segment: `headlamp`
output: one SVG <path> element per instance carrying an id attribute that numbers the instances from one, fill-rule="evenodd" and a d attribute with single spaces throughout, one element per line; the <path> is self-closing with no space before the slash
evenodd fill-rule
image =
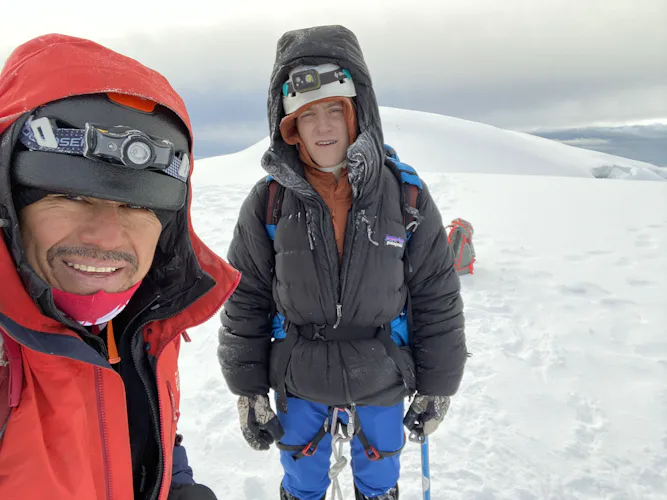
<path id="1" fill-rule="evenodd" d="M 107 130 L 90 123 L 85 123 L 85 129 L 65 129 L 54 126 L 48 118 L 30 119 L 24 124 L 20 140 L 30 150 L 44 151 L 80 155 L 90 159 L 116 164 L 121 164 L 134 170 L 156 170 L 187 183 L 190 166 L 188 154 L 184 152 L 176 155 L 174 144 L 169 140 L 152 137 L 141 131 L 120 126 Z"/>
<path id="2" fill-rule="evenodd" d="M 342 82 L 347 79 L 351 80 L 351 76 L 348 70 L 344 69 L 338 69 L 324 73 L 319 73 L 316 69 L 312 68 L 293 73 L 290 80 L 283 85 L 282 90 L 284 97 L 296 93 L 303 93 L 319 89 L 323 85 L 335 82 Z"/>
<path id="3" fill-rule="evenodd" d="M 292 82 L 295 92 L 305 92 L 315 90 L 321 87 L 321 82 L 319 73 L 314 69 L 308 69 L 295 73 L 292 77 Z"/>
<path id="4" fill-rule="evenodd" d="M 119 162 L 128 167 L 136 169 L 150 169 L 165 170 L 170 164 L 174 154 L 174 147 L 171 141 L 154 139 L 139 130 L 128 130 L 109 132 L 87 122 L 85 132 L 85 147 L 82 155 L 91 159 L 110 159 Z"/>

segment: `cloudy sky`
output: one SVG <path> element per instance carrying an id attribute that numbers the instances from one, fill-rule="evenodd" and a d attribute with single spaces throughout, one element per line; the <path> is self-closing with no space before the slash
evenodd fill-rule
<path id="1" fill-rule="evenodd" d="M 198 157 L 241 150 L 268 135 L 265 109 L 267 88 L 277 41 L 283 31 L 322 24 L 342 24 L 353 30 L 361 42 L 381 105 L 434 112 L 520 130 L 602 127 L 667 121 L 667 2 L 663 0 L 336 0 L 332 2 L 283 2 L 256 0 L 220 3 L 214 7 L 201 0 L 118 3 L 68 1 L 65 14 L 55 12 L 50 1 L 31 0 L 29 10 L 19 1 L 4 6 L 0 51 L 1 64 L 15 46 L 39 34 L 57 32 L 90 38 L 134 58 L 163 73 L 186 100 L 195 128 Z"/>

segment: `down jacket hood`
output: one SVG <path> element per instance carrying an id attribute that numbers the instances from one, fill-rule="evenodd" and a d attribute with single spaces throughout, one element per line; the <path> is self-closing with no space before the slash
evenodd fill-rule
<path id="1" fill-rule="evenodd" d="M 347 155 L 348 174 L 355 198 L 360 201 L 372 193 L 379 181 L 380 171 L 384 161 L 383 137 L 378 105 L 368 68 L 365 63 L 360 45 L 354 33 L 342 26 L 319 26 L 287 32 L 278 41 L 275 62 L 270 81 L 268 100 L 268 117 L 271 143 L 262 160 L 263 168 L 284 186 L 294 190 L 302 197 L 315 197 L 315 192 L 306 181 L 296 148 L 285 143 L 280 133 L 280 123 L 285 114 L 282 102 L 282 86 L 288 80 L 290 70 L 301 65 L 314 65 L 333 63 L 349 71 L 355 84 L 357 96 L 354 100 L 356 105 L 357 119 L 360 133 L 355 143 L 350 146 Z"/>

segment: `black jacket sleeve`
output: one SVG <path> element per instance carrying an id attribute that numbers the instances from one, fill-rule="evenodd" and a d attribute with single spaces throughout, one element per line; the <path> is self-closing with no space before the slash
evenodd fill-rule
<path id="1" fill-rule="evenodd" d="M 242 273 L 240 284 L 226 303 L 221 315 L 222 326 L 219 331 L 219 341 L 218 356 L 225 379 L 231 392 L 237 395 L 269 394 L 269 357 L 271 340 L 272 284 L 273 268 L 275 260 L 273 245 L 265 226 L 267 186 L 266 182 L 259 182 L 244 201 L 229 249 L 227 258 L 228 262 Z"/>
<path id="2" fill-rule="evenodd" d="M 463 302 L 460 293 L 460 279 L 454 267 L 454 253 L 447 240 L 447 234 L 442 222 L 442 217 L 425 184 L 420 192 L 417 205 L 422 220 L 408 243 L 409 266 L 407 279 L 411 300 L 413 331 L 411 345 L 416 367 L 418 392 L 425 395 L 451 396 L 457 392 L 461 381 L 467 356 L 464 327 Z"/>

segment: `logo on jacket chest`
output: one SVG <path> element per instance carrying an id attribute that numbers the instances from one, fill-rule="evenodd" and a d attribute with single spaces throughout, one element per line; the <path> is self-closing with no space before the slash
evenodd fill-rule
<path id="1" fill-rule="evenodd" d="M 399 248 L 403 248 L 405 241 L 403 238 L 395 236 L 387 235 L 386 234 L 385 241 L 385 245 L 388 246 L 393 246 Z"/>

